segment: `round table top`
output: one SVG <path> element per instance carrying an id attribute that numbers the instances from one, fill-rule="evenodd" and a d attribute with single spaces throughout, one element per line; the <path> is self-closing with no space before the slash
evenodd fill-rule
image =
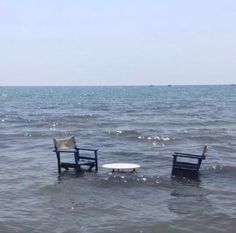
<path id="1" fill-rule="evenodd" d="M 140 165 L 131 163 L 109 163 L 111 164 L 106 164 L 102 165 L 102 167 L 110 169 L 124 169 L 122 170 L 127 169 L 135 169 L 140 167 Z"/>

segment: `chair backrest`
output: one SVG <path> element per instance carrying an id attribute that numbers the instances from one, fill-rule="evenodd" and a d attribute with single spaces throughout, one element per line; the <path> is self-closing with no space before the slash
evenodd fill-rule
<path id="1" fill-rule="evenodd" d="M 205 156 L 208 150 L 208 146 L 209 145 L 205 144 L 203 149 L 202 156 Z"/>
<path id="2" fill-rule="evenodd" d="M 56 139 L 54 138 L 53 140 L 55 149 L 58 150 L 63 150 L 74 149 L 76 146 L 76 144 L 74 136 L 73 136 L 69 138 L 60 139 Z"/>

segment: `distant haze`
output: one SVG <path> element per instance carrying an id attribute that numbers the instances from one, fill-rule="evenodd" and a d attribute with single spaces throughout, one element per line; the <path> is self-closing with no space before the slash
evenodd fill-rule
<path id="1" fill-rule="evenodd" d="M 204 84 L 227 84 L 236 83 L 236 0 L 200 0 L 196 1 L 182 0 L 139 0 L 120 0 L 116 1 L 110 0 L 88 0 L 84 1 L 76 0 L 32 0 L 0 0 L 0 85 L 131 85 Z"/>

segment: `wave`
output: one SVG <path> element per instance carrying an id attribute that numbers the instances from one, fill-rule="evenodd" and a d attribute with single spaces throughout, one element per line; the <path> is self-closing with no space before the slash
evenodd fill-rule
<path id="1" fill-rule="evenodd" d="M 209 174 L 222 175 L 227 177 L 231 177 L 232 179 L 232 177 L 236 178 L 236 166 L 221 165 L 217 164 L 217 165 L 205 167 L 202 171 L 204 174 L 208 174 L 209 176 Z"/>
<path id="2" fill-rule="evenodd" d="M 144 135 L 135 130 L 117 130 L 115 131 L 106 131 L 109 135 L 121 137 L 138 140 L 143 141 L 161 142 L 168 142 L 176 140 L 174 139 L 176 138 L 172 137 L 157 135 Z"/>

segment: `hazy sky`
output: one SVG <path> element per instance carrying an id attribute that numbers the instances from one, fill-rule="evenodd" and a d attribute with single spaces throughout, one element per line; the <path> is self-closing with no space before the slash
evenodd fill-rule
<path id="1" fill-rule="evenodd" d="M 158 85 L 173 84 L 225 84 L 236 83 L 236 0 L 230 0 L 127 0 L 27 0 L 0 0 L 0 85 L 143 85 L 154 84 Z"/>

